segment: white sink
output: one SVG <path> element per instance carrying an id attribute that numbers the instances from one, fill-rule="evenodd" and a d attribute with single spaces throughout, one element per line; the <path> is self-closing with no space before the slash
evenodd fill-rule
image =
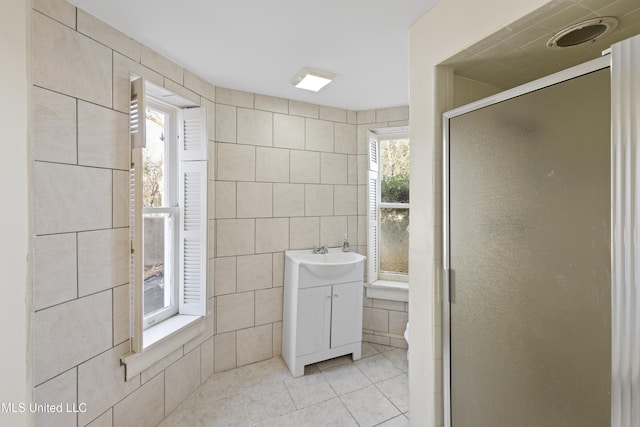
<path id="1" fill-rule="evenodd" d="M 353 252 L 342 252 L 340 248 L 331 249 L 325 254 L 313 254 L 311 250 L 303 251 L 287 251 L 286 256 L 301 272 L 305 270 L 318 278 L 331 280 L 349 276 L 353 273 L 357 273 L 362 274 L 366 257 L 360 254 Z"/>

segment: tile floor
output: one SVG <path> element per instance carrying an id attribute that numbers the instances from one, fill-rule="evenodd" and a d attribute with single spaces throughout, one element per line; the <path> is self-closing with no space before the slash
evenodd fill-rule
<path id="1" fill-rule="evenodd" d="M 255 426 L 267 427 L 332 426 L 382 426 L 386 427 L 409 426 L 408 367 L 405 350 L 382 345 L 363 343 L 361 360 L 353 362 L 350 355 L 310 365 L 305 368 L 305 375 L 299 378 L 293 377 L 280 357 L 215 374 L 204 383 L 161 423 L 161 427 Z"/>

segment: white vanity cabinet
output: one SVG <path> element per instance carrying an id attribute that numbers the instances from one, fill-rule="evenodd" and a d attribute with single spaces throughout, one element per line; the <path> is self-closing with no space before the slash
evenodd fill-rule
<path id="1" fill-rule="evenodd" d="M 289 251 L 285 258 L 285 277 L 282 352 L 284 358 L 292 374 L 297 377 L 304 374 L 304 366 L 313 363 L 351 353 L 354 360 L 361 358 L 364 257 L 358 254 L 323 257 L 322 253 L 308 259 L 319 263 L 315 265 L 295 261 L 296 253 L 307 254 L 311 251 Z M 320 262 L 324 259 L 332 262 Z"/>

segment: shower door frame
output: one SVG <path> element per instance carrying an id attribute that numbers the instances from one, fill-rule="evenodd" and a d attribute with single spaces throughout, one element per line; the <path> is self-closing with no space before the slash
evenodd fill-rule
<path id="1" fill-rule="evenodd" d="M 449 122 L 452 118 L 523 95 L 569 80 L 597 71 L 611 67 L 611 55 L 606 55 L 601 57 L 514 88 L 443 113 L 443 223 L 443 315 L 443 361 L 444 427 L 451 427 L 451 341 L 451 297 L 450 240 L 449 177 L 450 169 L 449 146 L 450 142 L 449 133 Z"/>

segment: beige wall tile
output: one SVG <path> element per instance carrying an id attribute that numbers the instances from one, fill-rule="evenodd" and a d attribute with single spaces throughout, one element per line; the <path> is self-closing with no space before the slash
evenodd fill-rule
<path id="1" fill-rule="evenodd" d="M 129 182 L 130 176 L 128 171 L 122 171 L 114 170 L 112 173 L 113 210 L 113 228 L 128 227 L 129 225 Z"/>
<path id="2" fill-rule="evenodd" d="M 348 124 L 336 123 L 335 126 L 335 153 L 357 154 L 357 129 L 355 125 Z"/>
<path id="3" fill-rule="evenodd" d="M 215 296 L 228 294 L 236 292 L 236 257 L 227 257 L 225 258 L 216 258 L 214 270 L 215 271 L 214 294 Z"/>
<path id="4" fill-rule="evenodd" d="M 226 218 L 236 218 L 236 205 L 237 201 L 236 196 L 236 182 L 215 181 L 215 216 L 217 219 Z"/>
<path id="5" fill-rule="evenodd" d="M 158 73 L 116 52 L 113 52 L 113 108 L 124 113 L 128 114 L 130 106 L 130 73 L 136 76 L 145 78 L 159 86 L 163 86 L 164 82 L 164 77 Z"/>
<path id="6" fill-rule="evenodd" d="M 140 62 L 141 52 L 141 46 L 139 42 L 117 30 L 98 19 L 81 9 L 77 9 L 77 30 L 89 37 L 136 61 Z"/>
<path id="7" fill-rule="evenodd" d="M 76 9 L 72 4 L 65 0 L 33 0 L 32 5 L 33 9 L 37 10 L 42 13 L 72 28 L 76 29 Z"/>
<path id="8" fill-rule="evenodd" d="M 237 331 L 237 364 L 240 366 L 271 358 L 273 354 L 273 343 L 272 324 L 260 326 L 254 328 L 250 328 Z"/>
<path id="9" fill-rule="evenodd" d="M 195 350 L 187 354 L 165 370 L 165 382 L 171 385 L 165 389 L 165 404 L 164 406 L 165 416 L 175 409 L 178 405 L 192 393 L 193 393 L 200 384 L 200 351 Z"/>
<path id="10" fill-rule="evenodd" d="M 216 229 L 216 220 L 207 220 L 207 252 L 206 256 L 208 259 L 215 257 L 215 253 L 216 237 L 217 236 Z"/>
<path id="11" fill-rule="evenodd" d="M 278 252 L 283 251 L 288 249 L 289 241 L 289 218 L 275 218 L 273 219 L 256 219 L 256 236 L 255 247 L 256 253 Z"/>
<path id="12" fill-rule="evenodd" d="M 357 170 L 358 168 L 357 177 L 357 184 L 362 185 L 367 184 L 368 180 L 368 176 L 369 164 L 367 155 L 357 155 Z"/>
<path id="13" fill-rule="evenodd" d="M 111 347 L 112 343 L 112 308 L 111 291 L 106 291 L 36 312 L 34 316 L 34 384 L 37 385 Z"/>
<path id="14" fill-rule="evenodd" d="M 307 249 L 320 246 L 320 219 L 317 217 L 309 217 L 305 218 L 290 218 L 290 250 Z"/>
<path id="15" fill-rule="evenodd" d="M 293 183 L 320 183 L 320 153 L 294 150 L 290 150 L 290 181 Z"/>
<path id="16" fill-rule="evenodd" d="M 235 106 L 231 106 L 220 104 L 216 104 L 215 127 L 215 140 L 221 142 L 236 143 L 237 127 L 237 109 Z"/>
<path id="17" fill-rule="evenodd" d="M 358 155 L 348 155 L 347 165 L 348 171 L 348 184 L 353 185 L 358 184 Z"/>
<path id="18" fill-rule="evenodd" d="M 389 332 L 389 311 L 387 310 L 373 308 L 363 307 L 363 328 L 365 329 L 382 332 Z"/>
<path id="19" fill-rule="evenodd" d="M 186 88 L 180 83 L 175 82 L 169 78 L 164 78 L 164 88 L 192 102 L 196 105 L 201 105 L 202 101 L 200 95 Z M 209 133 L 207 130 L 207 137 Z"/>
<path id="20" fill-rule="evenodd" d="M 78 404 L 77 395 L 77 370 L 74 368 L 42 384 L 34 389 L 34 400 L 37 405 L 45 404 L 55 406 L 62 404 L 63 412 L 49 412 L 39 411 L 35 413 L 35 423 L 39 426 L 62 427 L 77 426 L 76 414 L 66 411 L 67 407 Z"/>
<path id="21" fill-rule="evenodd" d="M 160 373 L 164 371 L 167 367 L 171 365 L 178 360 L 183 357 L 184 353 L 183 351 L 183 347 L 180 347 L 141 372 L 141 383 L 144 384 L 150 380 L 154 378 Z"/>
<path id="22" fill-rule="evenodd" d="M 350 244 L 352 247 L 351 249 L 354 250 L 353 248 L 354 245 L 358 246 L 358 220 L 357 216 L 349 216 L 348 219 L 348 237 Z"/>
<path id="23" fill-rule="evenodd" d="M 113 409 L 111 408 L 106 412 L 104 413 L 89 424 L 88 423 L 87 427 L 113 427 Z"/>
<path id="24" fill-rule="evenodd" d="M 184 83 L 183 76 L 183 68 L 177 64 L 169 60 L 155 51 L 143 45 L 141 47 L 141 64 L 180 84 Z"/>
<path id="25" fill-rule="evenodd" d="M 329 216 L 333 215 L 333 185 L 317 185 L 307 184 L 305 187 L 305 216 Z"/>
<path id="26" fill-rule="evenodd" d="M 254 326 L 254 292 L 246 292 L 219 296 L 216 298 L 217 330 L 217 334 Z"/>
<path id="27" fill-rule="evenodd" d="M 255 147 L 246 145 L 224 144 L 219 143 L 217 146 L 217 179 L 221 180 L 238 181 L 255 181 Z"/>
<path id="28" fill-rule="evenodd" d="M 43 87 L 68 95 L 93 102 L 97 104 L 110 107 L 112 102 L 112 53 L 110 49 L 36 12 L 33 16 L 32 35 L 32 76 L 34 84 Z M 91 62 L 85 59 L 92 58 Z"/>
<path id="29" fill-rule="evenodd" d="M 35 234 L 45 234 L 107 228 L 111 227 L 112 221 L 112 209 L 111 204 L 112 184 L 111 171 L 107 170 L 66 165 L 36 162 L 34 172 L 34 204 Z"/>
<path id="30" fill-rule="evenodd" d="M 76 233 L 46 236 L 42 236 L 34 238 L 34 246 L 33 277 L 34 309 L 38 310 L 77 298 L 77 276 Z"/>
<path id="31" fill-rule="evenodd" d="M 84 296 L 127 283 L 129 279 L 129 264 L 130 252 L 128 228 L 121 228 L 78 233 L 78 281 L 79 295 Z"/>
<path id="32" fill-rule="evenodd" d="M 270 288 L 272 285 L 272 254 L 262 254 L 258 255 L 241 256 L 237 257 L 237 292 L 244 292 L 252 290 Z"/>
<path id="33" fill-rule="evenodd" d="M 408 313 L 396 311 L 389 311 L 389 333 L 399 335 L 403 335 L 408 321 Z"/>
<path id="34" fill-rule="evenodd" d="M 334 152 L 334 123 L 327 121 L 310 119 L 306 119 L 305 123 L 306 135 L 305 148 L 308 150 L 317 151 Z"/>
<path id="35" fill-rule="evenodd" d="M 334 188 L 334 215 L 357 215 L 357 186 L 351 185 L 336 185 Z"/>
<path id="36" fill-rule="evenodd" d="M 216 102 L 219 104 L 223 104 L 230 105 L 247 108 L 254 108 L 254 94 L 252 93 L 229 89 L 216 86 Z"/>
<path id="37" fill-rule="evenodd" d="M 214 367 L 215 372 L 219 372 L 235 368 L 236 366 L 236 331 L 232 332 L 219 334 L 214 337 Z"/>
<path id="38" fill-rule="evenodd" d="M 164 418 L 165 376 L 163 372 L 155 377 L 115 405 L 113 409 L 113 427 L 154 427 L 160 423 Z M 174 384 L 169 384 L 170 388 Z"/>
<path id="39" fill-rule="evenodd" d="M 380 109 L 376 110 L 376 122 L 380 122 L 401 121 L 409 119 L 409 106 L 401 106 L 399 107 L 395 107 Z"/>
<path id="40" fill-rule="evenodd" d="M 272 191 L 272 183 L 237 182 L 237 218 L 244 218 L 271 217 L 272 213 L 273 196 Z"/>
<path id="41" fill-rule="evenodd" d="M 273 187 L 273 217 L 289 217 L 304 216 L 304 206 L 305 188 L 304 184 L 292 184 L 276 183 Z"/>
<path id="42" fill-rule="evenodd" d="M 348 176 L 347 155 L 343 154 L 321 153 L 321 184 L 348 184 Z"/>
<path id="43" fill-rule="evenodd" d="M 200 77 L 189 70 L 185 69 L 184 72 L 184 86 L 189 89 L 212 101 L 215 101 L 215 86 L 211 83 Z"/>
<path id="44" fill-rule="evenodd" d="M 204 383 L 214 372 L 214 337 L 211 337 L 201 344 L 200 348 L 201 356 L 201 383 Z"/>
<path id="45" fill-rule="evenodd" d="M 376 120 L 375 110 L 365 110 L 361 111 L 357 111 L 357 124 L 361 124 L 374 123 Z"/>
<path id="46" fill-rule="evenodd" d="M 302 117 L 292 116 L 281 114 L 274 114 L 274 146 L 279 147 L 297 149 L 303 150 L 305 147 L 305 119 Z"/>
<path id="47" fill-rule="evenodd" d="M 289 103 L 287 99 L 264 95 L 259 94 L 255 94 L 255 110 L 263 110 L 278 113 L 288 114 L 288 103 Z"/>
<path id="48" fill-rule="evenodd" d="M 358 237 L 357 244 L 360 245 L 366 245 L 367 243 L 368 229 L 368 218 L 365 216 L 360 216 L 359 214 L 358 219 Z"/>
<path id="49" fill-rule="evenodd" d="M 254 254 L 255 220 L 251 219 L 229 219 L 227 220 L 217 220 L 216 255 L 221 257 L 237 255 Z"/>
<path id="50" fill-rule="evenodd" d="M 269 146 L 273 146 L 273 114 L 269 112 L 248 109 L 242 108 L 238 108 L 237 113 L 237 142 L 243 144 Z"/>
<path id="51" fill-rule="evenodd" d="M 130 338 L 130 325 L 129 321 L 130 305 L 130 297 L 129 285 L 127 284 L 113 288 L 113 346 L 117 345 Z"/>
<path id="52" fill-rule="evenodd" d="M 216 104 L 214 102 L 204 97 L 200 97 L 200 106 L 206 109 L 207 122 L 206 126 L 208 143 L 208 152 L 215 153 L 215 143 L 214 145 L 216 131 L 215 133 Z M 215 178 L 214 177 L 213 173 L 208 177 L 211 179 Z"/>
<path id="53" fill-rule="evenodd" d="M 358 185 L 358 215 L 366 215 L 368 207 L 368 190 L 366 185 Z"/>
<path id="54" fill-rule="evenodd" d="M 124 381 L 125 376 L 124 367 L 120 362 L 120 358 L 129 351 L 129 343 L 126 342 L 89 360 L 78 367 L 78 400 L 87 404 L 87 411 L 79 414 L 79 424 L 84 425 L 128 395 L 140 386 L 140 376 L 135 377 L 128 381 Z"/>
<path id="55" fill-rule="evenodd" d="M 75 164 L 77 160 L 76 127 L 76 99 L 40 88 L 33 87 L 33 114 L 34 118 L 33 129 L 34 159 L 37 160 Z"/>
<path id="56" fill-rule="evenodd" d="M 323 106 L 319 106 L 319 118 L 322 120 L 327 120 L 329 121 L 345 123 L 347 119 L 347 114 L 346 110 L 331 107 Z"/>
<path id="57" fill-rule="evenodd" d="M 128 115 L 106 108 L 82 101 L 78 101 L 78 163 L 82 165 L 129 170 L 130 164 L 129 121 Z"/>
<path id="58" fill-rule="evenodd" d="M 273 328 L 273 357 L 281 355 L 282 351 L 282 322 L 276 322 L 272 324 Z"/>
<path id="59" fill-rule="evenodd" d="M 357 113 L 354 111 L 347 111 L 347 123 L 352 124 L 357 124 Z"/>
<path id="60" fill-rule="evenodd" d="M 321 245 L 326 245 L 332 247 L 341 246 L 343 242 L 345 235 L 348 235 L 348 222 L 346 216 L 332 216 L 328 217 L 320 217 L 320 239 Z"/>
<path id="61" fill-rule="evenodd" d="M 283 304 L 283 288 L 281 287 L 256 291 L 255 296 L 255 325 L 261 325 L 280 321 L 282 320 Z"/>
<path id="62" fill-rule="evenodd" d="M 279 287 L 284 285 L 284 251 L 279 253 L 273 253 L 273 287 Z"/>
<path id="63" fill-rule="evenodd" d="M 363 333 L 362 336 L 362 340 L 366 342 L 377 344 L 388 345 L 390 345 L 390 339 L 388 336 L 369 334 Z"/>
<path id="64" fill-rule="evenodd" d="M 289 100 L 289 114 L 292 115 L 318 119 L 319 115 L 319 108 L 317 105 L 299 101 Z"/>
<path id="65" fill-rule="evenodd" d="M 256 181 L 277 182 L 289 182 L 289 150 L 274 148 L 256 147 Z"/>
<path id="66" fill-rule="evenodd" d="M 406 303 L 399 301 L 394 301 L 382 299 L 373 299 L 373 303 L 372 307 L 377 308 L 395 311 L 406 312 Z"/>

